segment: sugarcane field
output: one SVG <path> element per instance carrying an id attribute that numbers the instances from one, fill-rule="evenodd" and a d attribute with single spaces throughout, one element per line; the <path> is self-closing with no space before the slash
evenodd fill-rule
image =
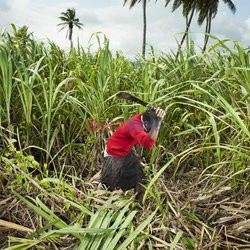
<path id="1" fill-rule="evenodd" d="M 193 250 L 250 250 L 250 26 L 249 3 L 243 0 L 207 1 L 198 0 L 150 1 L 142 0 L 50 1 L 0 1 L 0 122 L 0 249 L 9 250 L 35 249 L 40 250 Z"/>

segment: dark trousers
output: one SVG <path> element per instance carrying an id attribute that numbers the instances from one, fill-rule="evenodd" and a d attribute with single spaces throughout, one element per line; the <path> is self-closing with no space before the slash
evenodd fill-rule
<path id="1" fill-rule="evenodd" d="M 146 184 L 147 182 L 139 159 L 132 150 L 127 156 L 122 157 L 118 158 L 119 157 L 113 157 L 109 156 L 104 158 L 104 162 L 103 167 L 101 174 L 101 181 L 108 189 L 112 191 L 116 189 L 121 189 L 124 191 L 135 188 L 134 189 L 137 194 L 136 198 L 140 200 L 143 197 L 144 191 L 143 187 L 139 184 Z"/>

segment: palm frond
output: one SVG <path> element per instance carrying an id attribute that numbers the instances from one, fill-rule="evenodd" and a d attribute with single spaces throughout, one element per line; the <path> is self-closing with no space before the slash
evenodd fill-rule
<path id="1" fill-rule="evenodd" d="M 74 23 L 74 24 L 77 28 L 82 29 L 82 25 L 83 26 L 85 25 L 81 23 Z"/>
<path id="2" fill-rule="evenodd" d="M 206 13 L 202 12 L 200 12 L 198 18 L 198 24 L 201 25 L 202 25 L 207 16 Z"/>
<path id="3" fill-rule="evenodd" d="M 69 19 L 69 15 L 68 12 L 62 12 L 61 15 L 63 18 Z"/>
<path id="4" fill-rule="evenodd" d="M 68 27 L 68 25 L 66 25 L 62 27 L 59 31 L 59 32 L 64 29 Z"/>
<path id="5" fill-rule="evenodd" d="M 57 26 L 68 25 L 68 23 L 67 22 L 64 22 L 57 24 Z"/>
<path id="6" fill-rule="evenodd" d="M 173 12 L 180 7 L 183 2 L 183 0 L 175 0 L 172 7 L 172 12 Z"/>
<path id="7" fill-rule="evenodd" d="M 68 22 L 69 19 L 67 17 L 61 16 L 58 18 L 63 21 Z"/>
<path id="8" fill-rule="evenodd" d="M 135 4 L 141 2 L 141 0 L 131 0 L 129 7 L 130 8 L 134 7 Z M 128 1 L 129 0 L 124 0 L 124 4 L 122 5 L 125 5 Z"/>
<path id="9" fill-rule="evenodd" d="M 224 3 L 228 5 L 229 9 L 235 14 L 236 12 L 236 7 L 234 3 L 230 0 L 223 0 Z"/>
<path id="10" fill-rule="evenodd" d="M 165 0 L 165 7 L 167 7 L 171 0 Z"/>

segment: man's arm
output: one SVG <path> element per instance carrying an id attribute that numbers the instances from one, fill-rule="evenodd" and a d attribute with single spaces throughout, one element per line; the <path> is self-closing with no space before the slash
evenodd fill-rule
<path id="1" fill-rule="evenodd" d="M 157 108 L 156 110 L 156 114 L 158 121 L 154 124 L 149 133 L 145 132 L 143 127 L 141 123 L 138 121 L 131 121 L 131 124 L 128 124 L 128 129 L 130 136 L 136 139 L 137 143 L 144 147 L 144 148 L 151 149 L 155 143 L 156 140 L 158 135 L 162 119 L 163 119 L 165 115 L 165 111 L 161 109 Z"/>
<path id="2" fill-rule="evenodd" d="M 155 123 L 151 129 L 149 133 L 150 138 L 156 141 L 158 136 L 159 131 L 162 123 L 162 121 L 165 115 L 165 111 L 159 108 L 157 108 L 156 111 L 156 115 L 158 119 L 157 123 L 156 121 Z"/>

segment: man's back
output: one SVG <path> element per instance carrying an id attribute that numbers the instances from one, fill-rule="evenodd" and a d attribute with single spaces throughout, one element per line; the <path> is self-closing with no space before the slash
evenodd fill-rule
<path id="1" fill-rule="evenodd" d="M 107 153 L 110 155 L 117 157 L 123 157 L 129 154 L 129 153 L 132 149 L 132 148 L 135 144 L 139 144 L 146 148 L 150 149 L 154 145 L 155 141 L 149 137 L 148 133 L 146 133 L 141 120 L 141 114 L 138 114 L 128 120 L 119 127 L 116 131 L 109 139 L 107 142 Z"/>

